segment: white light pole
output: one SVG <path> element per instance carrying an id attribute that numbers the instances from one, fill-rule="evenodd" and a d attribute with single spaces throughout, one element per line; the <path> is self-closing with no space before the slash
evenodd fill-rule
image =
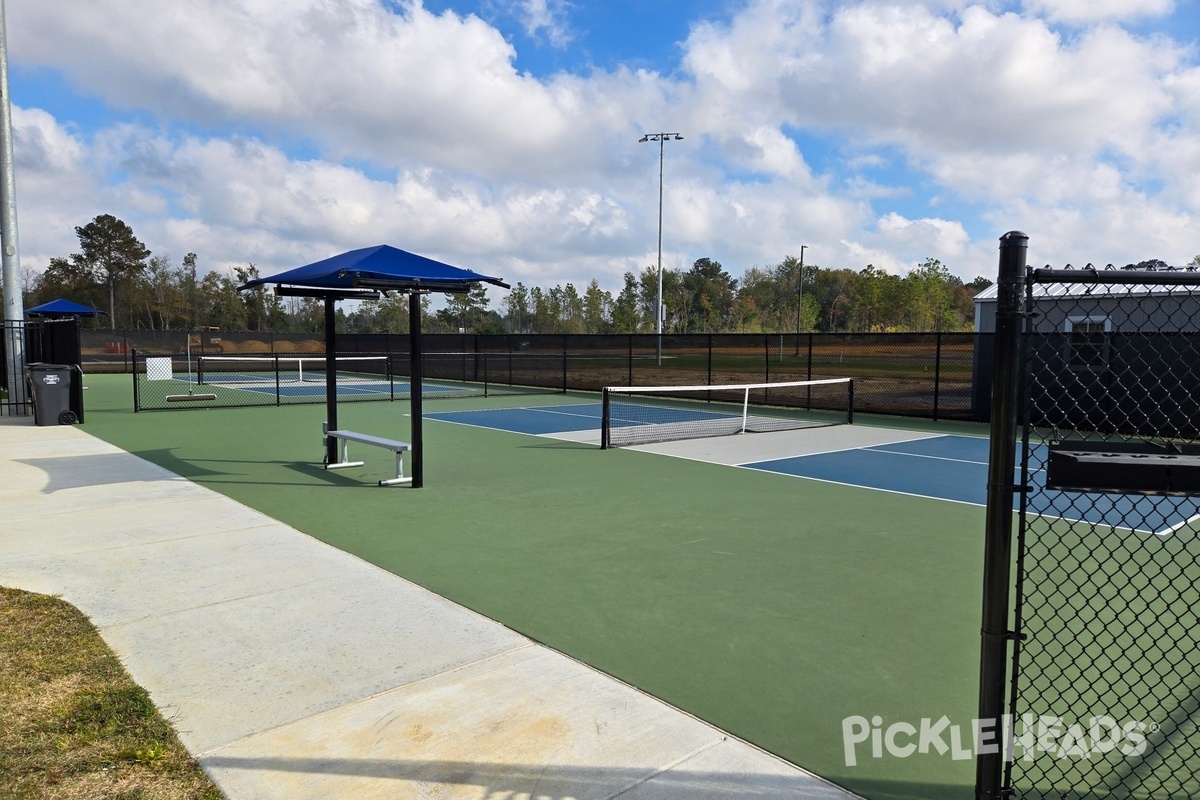
<path id="1" fill-rule="evenodd" d="M 678 132 L 664 133 L 646 134 L 639 140 L 640 143 L 651 142 L 658 142 L 660 146 L 659 203 L 658 228 L 657 298 L 655 311 L 657 342 L 656 350 L 657 354 L 657 362 L 660 366 L 662 362 L 663 295 L 662 238 L 664 141 L 671 139 L 678 141 L 684 138 Z"/>
<path id="2" fill-rule="evenodd" d="M 797 324 L 797 333 L 799 337 L 801 330 L 801 319 L 803 292 L 803 281 L 804 255 L 807 245 L 801 245 L 801 254 L 799 262 L 798 295 Z"/>
<path id="3" fill-rule="evenodd" d="M 3 303 L 4 334 L 7 338 L 6 345 L 7 370 L 10 408 L 19 408 L 26 401 L 24 335 L 20 326 L 24 318 L 17 226 L 11 109 L 8 75 L 8 53 L 7 49 L 4 1 L 0 0 L 0 241 L 2 245 Z"/>

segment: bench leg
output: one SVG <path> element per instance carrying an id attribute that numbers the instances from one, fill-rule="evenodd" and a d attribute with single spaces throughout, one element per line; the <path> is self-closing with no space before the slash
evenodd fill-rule
<path id="1" fill-rule="evenodd" d="M 403 471 L 403 451 L 396 451 L 397 477 L 392 479 L 379 481 L 379 486 L 386 486 L 406 484 L 413 482 L 411 477 L 405 477 Z"/>
<path id="2" fill-rule="evenodd" d="M 354 461 L 352 462 L 348 460 L 348 440 L 341 439 L 341 461 L 334 464 L 326 464 L 324 468 L 327 470 L 356 467 L 363 466 L 365 462 L 361 461 Z"/>

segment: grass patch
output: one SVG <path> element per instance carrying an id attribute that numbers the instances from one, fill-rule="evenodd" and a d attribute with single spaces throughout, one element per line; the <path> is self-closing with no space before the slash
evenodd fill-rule
<path id="1" fill-rule="evenodd" d="M 50 800 L 151 800 L 158 797 L 185 800 L 222 800 L 223 794 L 215 787 L 178 740 L 172 727 L 158 712 L 146 691 L 135 684 L 88 620 L 74 606 L 56 598 L 0 587 L 0 798 Z"/>

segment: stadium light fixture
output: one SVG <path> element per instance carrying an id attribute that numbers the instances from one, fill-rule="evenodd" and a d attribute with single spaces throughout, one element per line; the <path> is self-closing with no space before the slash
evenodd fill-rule
<path id="1" fill-rule="evenodd" d="M 663 202 L 663 180 L 664 142 L 668 140 L 681 141 L 684 137 L 678 132 L 662 132 L 653 134 L 644 134 L 638 143 L 655 142 L 660 143 L 659 203 L 658 230 L 657 298 L 655 311 L 656 329 L 656 345 L 657 363 L 661 366 L 662 358 L 663 298 L 662 236 Z"/>

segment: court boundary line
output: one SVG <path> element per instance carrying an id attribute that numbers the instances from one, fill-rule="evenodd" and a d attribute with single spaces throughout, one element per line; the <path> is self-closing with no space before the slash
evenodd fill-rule
<path id="1" fill-rule="evenodd" d="M 813 456 L 826 455 L 868 449 L 877 445 L 862 446 L 839 448 L 812 452 L 778 458 L 755 461 L 749 461 L 730 464 L 729 466 L 752 468 L 748 466 L 754 464 L 769 463 Z M 933 438 L 942 438 L 953 434 L 931 434 L 917 438 L 899 440 L 891 444 L 901 444 L 919 441 L 926 441 Z M 640 450 L 639 448 L 654 445 L 643 445 L 624 449 L 637 449 L 641 452 L 657 452 L 652 450 Z M 707 437 L 714 439 L 722 439 L 730 437 Z M 675 454 L 661 453 L 666 456 Z M 682 458 L 689 458 L 685 456 L 676 456 Z M 768 470 L 756 470 L 760 471 L 770 471 Z M 699 461 L 702 459 L 693 459 Z"/>
<path id="2" fill-rule="evenodd" d="M 986 509 L 986 503 L 982 503 L 795 474 L 751 466 L 753 464 L 765 464 L 822 455 L 863 451 L 984 466 L 989 463 L 921 454 L 899 453 L 877 449 L 887 445 L 866 445 L 825 450 L 780 458 L 727 464 L 706 459 L 655 450 L 653 444 L 625 447 L 620 449 L 652 455 L 669 457 L 717 467 L 729 467 L 751 471 L 760 474 L 764 473 L 855 489 L 880 492 L 919 499 L 963 505 Z M 1162 530 L 1143 529 L 1027 511 L 1032 517 L 1107 528 L 1113 531 L 1126 531 L 1131 533 L 1161 537 L 1171 535 L 1200 518 L 1200 513 Z M 892 445 L 950 437 L 988 441 L 990 437 L 951 433 L 938 433 L 926 434 L 916 431 L 905 431 L 914 437 L 886 443 Z M 431 420 L 481 429 L 542 438 L 554 438 L 548 434 L 530 433 L 429 416 Z M 510 410 L 559 412 L 547 411 L 556 407 L 521 406 L 501 409 L 467 409 L 434 413 L 448 415 Z M 595 405 L 594 403 L 576 403 L 560 407 Z M 706 437 L 717 441 L 730 437 Z M 863 426 L 895 430 L 880 426 Z M 563 416 L 584 416 L 563 413 Z"/>

